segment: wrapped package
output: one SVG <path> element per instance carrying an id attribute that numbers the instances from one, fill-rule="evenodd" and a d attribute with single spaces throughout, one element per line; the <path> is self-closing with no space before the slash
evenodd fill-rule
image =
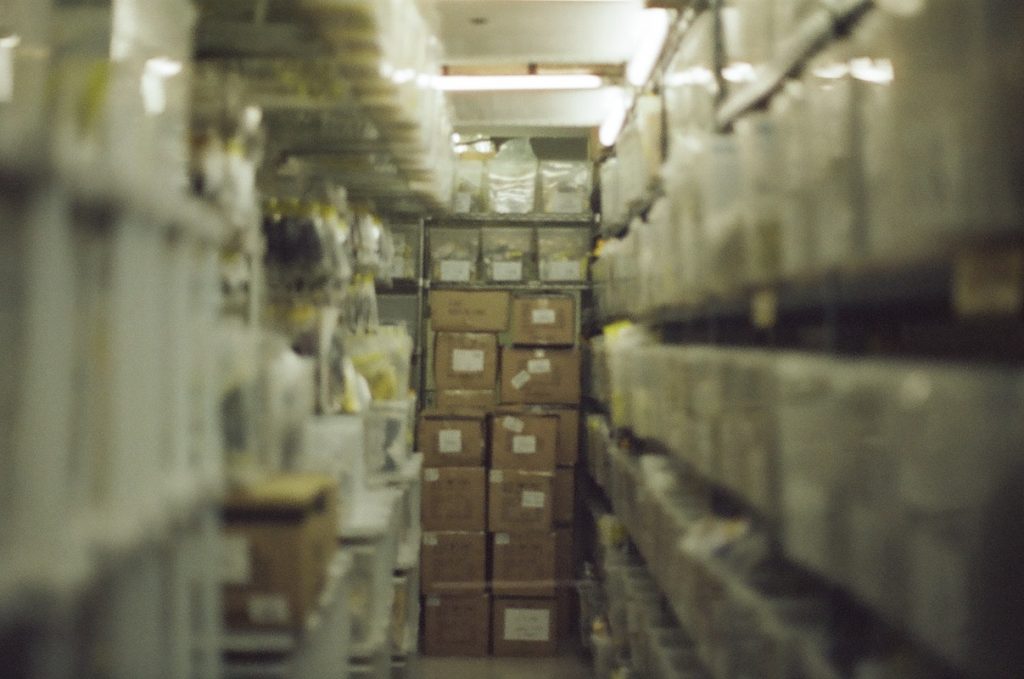
<path id="1" fill-rule="evenodd" d="M 575 214 L 588 212 L 592 182 L 590 162 L 584 161 L 544 161 L 540 165 L 541 188 L 543 211 L 550 214 Z"/>
<path id="2" fill-rule="evenodd" d="M 465 283 L 479 281 L 478 264 L 480 252 L 480 231 L 476 229 L 442 228 L 433 228 L 429 232 L 431 267 L 431 279 L 438 282 L 451 283 Z"/>
<path id="3" fill-rule="evenodd" d="M 486 211 L 486 196 L 485 189 L 486 167 L 484 161 L 475 159 L 467 159 L 459 158 L 456 163 L 453 202 L 453 213 L 478 213 Z"/>
<path id="4" fill-rule="evenodd" d="M 491 211 L 504 214 L 515 213 L 520 214 L 534 212 L 538 161 L 532 150 L 528 139 L 514 139 L 505 143 L 490 162 L 488 171 L 490 204 Z"/>
<path id="5" fill-rule="evenodd" d="M 537 245 L 540 279 L 544 281 L 583 281 L 587 279 L 591 237 L 588 229 L 578 228 L 563 228 L 555 227 L 538 229 L 537 238 Z"/>
<path id="6" fill-rule="evenodd" d="M 535 278 L 534 234 L 532 229 L 512 227 L 508 228 L 495 227 L 482 229 L 482 255 L 485 279 L 491 282 L 519 282 Z"/>

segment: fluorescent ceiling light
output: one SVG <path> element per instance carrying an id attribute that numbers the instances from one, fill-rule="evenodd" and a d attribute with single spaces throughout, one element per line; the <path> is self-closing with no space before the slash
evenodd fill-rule
<path id="1" fill-rule="evenodd" d="M 624 91 L 620 89 L 620 95 L 617 101 L 600 127 L 598 136 L 601 144 L 606 147 L 610 147 L 615 144 L 625 124 L 628 112 L 632 102 L 632 97 Z"/>
<path id="2" fill-rule="evenodd" d="M 627 65 L 626 74 L 629 83 L 640 88 L 646 84 L 659 60 L 669 34 L 672 14 L 667 9 L 645 9 L 642 18 L 638 48 Z"/>
<path id="3" fill-rule="evenodd" d="M 596 89 L 604 85 L 603 79 L 599 76 L 591 74 L 566 74 L 564 75 L 514 75 L 492 76 L 441 76 L 435 79 L 437 88 L 444 91 L 515 91 L 548 90 L 573 90 Z"/>

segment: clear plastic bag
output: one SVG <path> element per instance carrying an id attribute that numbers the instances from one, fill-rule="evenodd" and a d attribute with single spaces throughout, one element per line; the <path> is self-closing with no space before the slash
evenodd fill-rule
<path id="1" fill-rule="evenodd" d="M 589 212 L 592 177 L 591 164 L 586 161 L 545 161 L 540 163 L 540 170 L 543 211 L 550 214 L 575 214 Z"/>
<path id="2" fill-rule="evenodd" d="M 540 280 L 553 282 L 558 281 L 570 282 L 587 280 L 588 266 L 591 242 L 590 230 L 583 228 L 543 227 L 537 231 L 537 244 Z"/>
<path id="3" fill-rule="evenodd" d="M 479 281 L 478 265 L 480 250 L 480 231 L 476 229 L 440 228 L 433 228 L 428 231 L 431 263 L 431 277 L 433 281 L 451 283 L 465 283 Z"/>
<path id="4" fill-rule="evenodd" d="M 534 211 L 538 164 L 537 158 L 533 152 L 528 139 L 514 139 L 503 144 L 488 166 L 490 205 L 492 211 L 498 213 L 529 213 Z"/>
<path id="5" fill-rule="evenodd" d="M 535 279 L 534 260 L 534 234 L 532 229 L 511 227 L 507 228 L 482 228 L 482 256 L 486 280 L 493 282 L 520 282 Z"/>
<path id="6" fill-rule="evenodd" d="M 485 177 L 487 171 L 485 162 L 481 160 L 460 158 L 456 161 L 455 178 L 455 183 L 453 195 L 453 213 L 478 213 L 486 211 Z"/>

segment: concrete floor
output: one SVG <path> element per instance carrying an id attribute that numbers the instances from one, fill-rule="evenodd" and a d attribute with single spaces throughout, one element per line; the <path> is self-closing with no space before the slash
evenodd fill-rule
<path id="1" fill-rule="evenodd" d="M 589 666 L 580 655 L 565 655 L 555 658 L 421 658 L 420 663 L 420 679 L 587 679 L 593 675 Z"/>

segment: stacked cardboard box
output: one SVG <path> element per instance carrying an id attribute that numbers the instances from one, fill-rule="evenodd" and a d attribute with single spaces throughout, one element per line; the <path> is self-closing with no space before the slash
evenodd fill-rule
<path id="1" fill-rule="evenodd" d="M 575 499 L 575 471 L 579 442 L 580 355 L 576 347 L 577 317 L 572 295 L 513 295 L 503 291 L 440 290 L 430 293 L 430 314 L 433 338 L 434 407 L 421 415 L 417 442 L 425 457 L 423 573 L 425 653 L 440 655 L 542 655 L 554 653 L 559 638 L 569 636 L 574 602 L 573 522 Z"/>

